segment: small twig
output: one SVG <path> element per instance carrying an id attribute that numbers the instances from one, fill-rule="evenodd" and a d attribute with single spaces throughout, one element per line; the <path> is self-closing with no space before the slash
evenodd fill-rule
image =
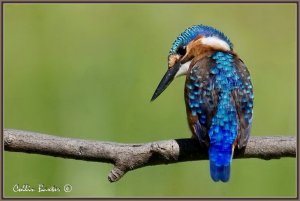
<path id="1" fill-rule="evenodd" d="M 190 139 L 179 139 L 153 142 L 142 144 L 124 144 L 112 142 L 106 142 L 66 138 L 25 131 L 9 129 L 4 129 L 4 147 L 6 151 L 21 152 L 39 154 L 81 160 L 102 162 L 115 164 L 108 176 L 109 181 L 114 182 L 119 180 L 128 171 L 151 165 L 167 164 L 187 161 L 200 160 L 204 160 L 208 159 L 207 150 L 206 146 L 201 146 L 196 140 Z M 277 137 L 251 137 L 246 148 L 237 152 L 233 158 L 258 158 L 267 160 L 270 159 L 278 159 L 282 157 L 296 157 L 296 137 L 275 136 Z"/>

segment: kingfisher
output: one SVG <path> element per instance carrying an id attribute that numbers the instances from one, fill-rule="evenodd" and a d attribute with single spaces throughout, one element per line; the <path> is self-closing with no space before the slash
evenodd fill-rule
<path id="1" fill-rule="evenodd" d="M 185 74 L 186 78 L 184 92 L 187 117 L 189 127 L 192 133 L 192 138 L 199 140 L 199 146 L 207 146 L 210 165 L 210 175 L 213 181 L 228 182 L 230 177 L 230 168 L 235 148 L 240 149 L 245 147 L 249 138 L 252 124 L 253 104 L 253 88 L 249 71 L 244 63 L 233 49 L 233 45 L 229 38 L 222 32 L 210 26 L 202 25 L 195 25 L 188 28 L 181 33 L 172 44 L 168 57 L 168 68 L 151 99 L 151 101 L 155 100 L 169 85 L 174 79 Z"/>

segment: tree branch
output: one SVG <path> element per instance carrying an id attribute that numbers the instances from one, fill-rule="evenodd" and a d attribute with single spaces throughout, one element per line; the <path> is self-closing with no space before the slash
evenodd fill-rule
<path id="1" fill-rule="evenodd" d="M 110 142 L 95 141 L 67 138 L 25 131 L 9 129 L 4 129 L 4 149 L 7 151 L 31 153 L 58 157 L 75 159 L 79 160 L 92 161 L 110 163 L 115 164 L 108 176 L 108 181 L 113 182 L 117 181 L 127 172 L 139 168 L 151 165 L 168 164 L 187 161 L 200 160 L 204 160 L 208 159 L 207 148 L 194 139 L 179 139 L 153 142 L 142 144 L 125 144 Z M 236 150 L 233 158 L 258 158 L 267 160 L 272 159 L 278 159 L 282 157 L 296 157 L 296 137 L 275 136 L 277 137 L 251 137 L 246 148 L 241 150 Z"/>

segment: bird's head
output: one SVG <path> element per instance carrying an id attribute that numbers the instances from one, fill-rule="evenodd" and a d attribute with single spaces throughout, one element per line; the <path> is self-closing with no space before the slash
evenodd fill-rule
<path id="1" fill-rule="evenodd" d="M 203 25 L 195 25 L 188 28 L 178 36 L 176 40 L 173 43 L 171 48 L 169 52 L 168 61 L 168 69 L 160 82 L 151 99 L 151 101 L 155 100 L 168 86 L 172 82 L 174 78 L 182 75 L 186 75 L 193 60 L 198 60 L 202 57 L 213 51 L 232 51 L 233 45 L 229 39 L 220 31 L 212 27 Z"/>

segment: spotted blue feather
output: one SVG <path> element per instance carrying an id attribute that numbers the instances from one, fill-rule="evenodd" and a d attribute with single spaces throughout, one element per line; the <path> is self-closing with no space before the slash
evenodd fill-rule
<path id="1" fill-rule="evenodd" d="M 250 81 L 250 76 L 246 68 L 242 62 L 229 53 L 219 51 L 197 63 L 192 69 L 189 75 L 186 87 L 187 104 L 192 116 L 198 116 L 198 121 L 194 126 L 197 135 L 200 141 L 210 140 L 209 152 L 211 176 L 214 181 L 219 181 L 228 182 L 230 175 L 230 165 L 233 153 L 232 151 L 233 145 L 239 134 L 240 137 L 239 145 L 244 146 L 248 139 L 250 133 L 252 117 L 253 98 L 252 85 Z"/>

